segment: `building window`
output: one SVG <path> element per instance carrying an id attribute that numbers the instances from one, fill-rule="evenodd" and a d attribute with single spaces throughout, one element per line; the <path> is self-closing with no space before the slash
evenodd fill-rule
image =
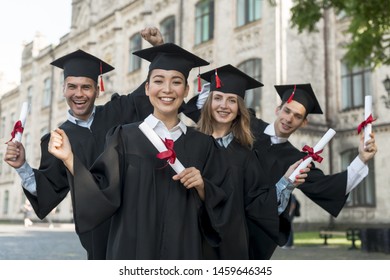
<path id="1" fill-rule="evenodd" d="M 44 80 L 44 88 L 42 104 L 42 108 L 44 108 L 49 107 L 49 106 L 51 103 L 51 78 L 48 78 Z"/>
<path id="2" fill-rule="evenodd" d="M 33 91 L 33 87 L 31 86 L 29 86 L 27 90 L 27 99 L 29 110 L 28 109 L 28 113 L 30 116 L 33 107 L 32 105 Z"/>
<path id="3" fill-rule="evenodd" d="M 137 33 L 130 38 L 129 53 L 129 61 L 128 72 L 130 73 L 135 71 L 141 68 L 141 58 L 137 56 L 133 55 L 133 52 L 140 50 L 142 47 L 142 42 L 141 35 L 138 33 Z"/>
<path id="4" fill-rule="evenodd" d="M 214 0 L 204 0 L 199 2 L 196 6 L 195 25 L 196 25 L 195 38 L 195 44 L 199 44 L 207 41 L 213 38 L 214 26 Z"/>
<path id="5" fill-rule="evenodd" d="M 262 4 L 263 0 L 237 0 L 237 26 L 242 26 L 249 23 L 259 19 L 261 18 L 262 10 Z"/>
<path id="6" fill-rule="evenodd" d="M 10 128 L 9 132 L 10 132 L 12 131 L 17 120 L 16 121 L 16 117 L 15 112 L 12 112 L 10 115 L 10 121 L 9 119 L 10 123 Z"/>
<path id="7" fill-rule="evenodd" d="M 3 214 L 6 215 L 8 214 L 9 202 L 9 191 L 7 190 L 4 191 L 3 207 Z"/>
<path id="8" fill-rule="evenodd" d="M 175 18 L 174 16 L 170 16 L 161 22 L 160 26 L 160 30 L 163 37 L 165 43 L 175 43 Z"/>
<path id="9" fill-rule="evenodd" d="M 374 161 L 369 161 L 368 163 L 369 173 L 367 177 L 351 192 L 346 202 L 346 206 L 353 207 L 370 207 L 375 206 L 376 201 L 375 200 L 375 184 L 374 169 L 375 171 L 374 165 Z M 356 148 L 345 151 L 341 155 L 341 162 L 343 171 L 347 167 L 352 161 L 356 156 L 358 154 L 358 150 Z"/>
<path id="10" fill-rule="evenodd" d="M 1 119 L 1 123 L 0 134 L 0 138 L 1 138 L 5 137 L 6 123 L 6 117 L 3 116 Z"/>
<path id="11" fill-rule="evenodd" d="M 341 69 L 342 98 L 342 109 L 344 110 L 362 107 L 364 104 L 364 99 L 365 95 L 369 95 L 371 92 L 371 70 L 366 68 L 356 67 L 352 69 L 349 68 L 342 62 Z"/>
<path id="12" fill-rule="evenodd" d="M 261 59 L 255 58 L 257 59 L 252 59 L 242 62 L 244 63 L 239 64 L 237 68 L 238 68 L 245 73 L 251 77 L 261 82 L 262 78 L 261 71 Z M 248 108 L 250 108 L 255 109 L 256 113 L 260 111 L 261 97 L 261 88 L 254 88 L 256 89 L 247 90 L 245 96 L 245 103 Z"/>

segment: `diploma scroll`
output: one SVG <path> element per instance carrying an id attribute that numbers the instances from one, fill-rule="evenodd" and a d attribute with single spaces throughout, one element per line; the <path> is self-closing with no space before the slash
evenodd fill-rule
<path id="1" fill-rule="evenodd" d="M 139 126 L 139 128 L 144 134 L 148 139 L 155 147 L 159 152 L 163 152 L 168 150 L 167 149 L 165 145 L 158 135 L 155 132 L 149 125 L 144 122 L 142 122 Z M 169 164 L 177 174 L 181 173 L 185 168 L 177 158 L 176 158 L 175 162 L 172 164 L 168 162 Z"/>
<path id="2" fill-rule="evenodd" d="M 22 128 L 24 128 L 28 112 L 28 104 L 27 102 L 23 102 L 20 115 L 19 120 L 21 123 Z M 21 132 L 17 131 L 13 140 L 11 141 L 16 142 L 21 142 L 21 140 L 23 132 Z"/>
<path id="3" fill-rule="evenodd" d="M 372 113 L 372 96 L 368 95 L 366 96 L 365 97 L 365 102 L 364 115 L 364 119 L 367 120 Z M 364 144 L 370 139 L 371 139 L 370 135 L 372 131 L 372 125 L 371 123 L 367 123 L 364 129 Z"/>
<path id="4" fill-rule="evenodd" d="M 313 152 L 315 153 L 322 150 L 325 146 L 333 137 L 336 133 L 335 130 L 334 130 L 330 128 L 313 148 Z M 296 178 L 295 178 L 299 173 L 300 175 L 300 170 L 301 170 L 305 168 L 312 162 L 313 158 L 309 156 L 309 157 L 302 161 L 289 177 L 290 182 L 294 182 Z"/>

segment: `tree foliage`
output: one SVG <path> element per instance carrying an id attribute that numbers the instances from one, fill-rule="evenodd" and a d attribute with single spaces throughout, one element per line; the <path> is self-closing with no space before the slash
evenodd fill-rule
<path id="1" fill-rule="evenodd" d="M 348 21 L 348 27 L 346 31 L 349 39 L 345 46 L 347 50 L 344 58 L 346 63 L 350 66 L 368 66 L 374 68 L 381 65 L 390 65 L 390 0 L 369 0 L 365 1 L 357 0 L 293 0 L 294 4 L 291 10 L 292 14 L 291 22 L 293 27 L 297 27 L 299 32 L 307 31 L 312 32 L 318 31 L 316 24 L 323 16 L 324 10 L 332 8 L 337 14 L 345 16 Z"/>

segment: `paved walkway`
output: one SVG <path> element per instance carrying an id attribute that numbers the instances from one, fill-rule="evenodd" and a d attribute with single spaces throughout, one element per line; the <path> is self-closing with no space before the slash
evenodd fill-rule
<path id="1" fill-rule="evenodd" d="M 283 249 L 278 247 L 273 256 L 271 260 L 390 260 L 390 254 L 386 254 L 377 252 L 364 252 L 359 249 L 351 250 L 347 248 L 339 246 L 333 245 L 319 245 L 317 246 L 297 246 L 293 249 Z"/>
<path id="2" fill-rule="evenodd" d="M 83 249 L 75 232 L 73 224 L 54 224 L 54 228 L 49 228 L 48 224 L 42 223 L 35 223 L 30 227 L 26 228 L 22 225 L 8 225 L 0 224 L 0 260 L 85 260 L 87 257 L 84 249 Z"/>
<path id="3" fill-rule="evenodd" d="M 53 228 L 49 228 L 47 224 L 42 223 L 26 228 L 22 225 L 8 225 L 0 224 L 0 260 L 86 260 L 86 255 L 85 251 L 81 246 L 77 236 L 75 233 L 73 224 L 55 224 Z M 332 245 L 325 246 L 319 245 L 317 246 L 298 246 L 293 249 L 286 249 L 278 248 L 272 258 L 272 260 L 390 260 L 390 254 L 378 253 L 369 253 L 358 250 L 349 250 L 344 247 L 339 247 Z"/>

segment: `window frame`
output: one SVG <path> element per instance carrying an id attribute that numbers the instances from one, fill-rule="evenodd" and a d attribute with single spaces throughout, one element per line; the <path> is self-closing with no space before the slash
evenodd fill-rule
<path id="1" fill-rule="evenodd" d="M 195 7 L 195 46 L 206 42 L 214 38 L 214 0 L 202 0 L 197 3 Z"/>

